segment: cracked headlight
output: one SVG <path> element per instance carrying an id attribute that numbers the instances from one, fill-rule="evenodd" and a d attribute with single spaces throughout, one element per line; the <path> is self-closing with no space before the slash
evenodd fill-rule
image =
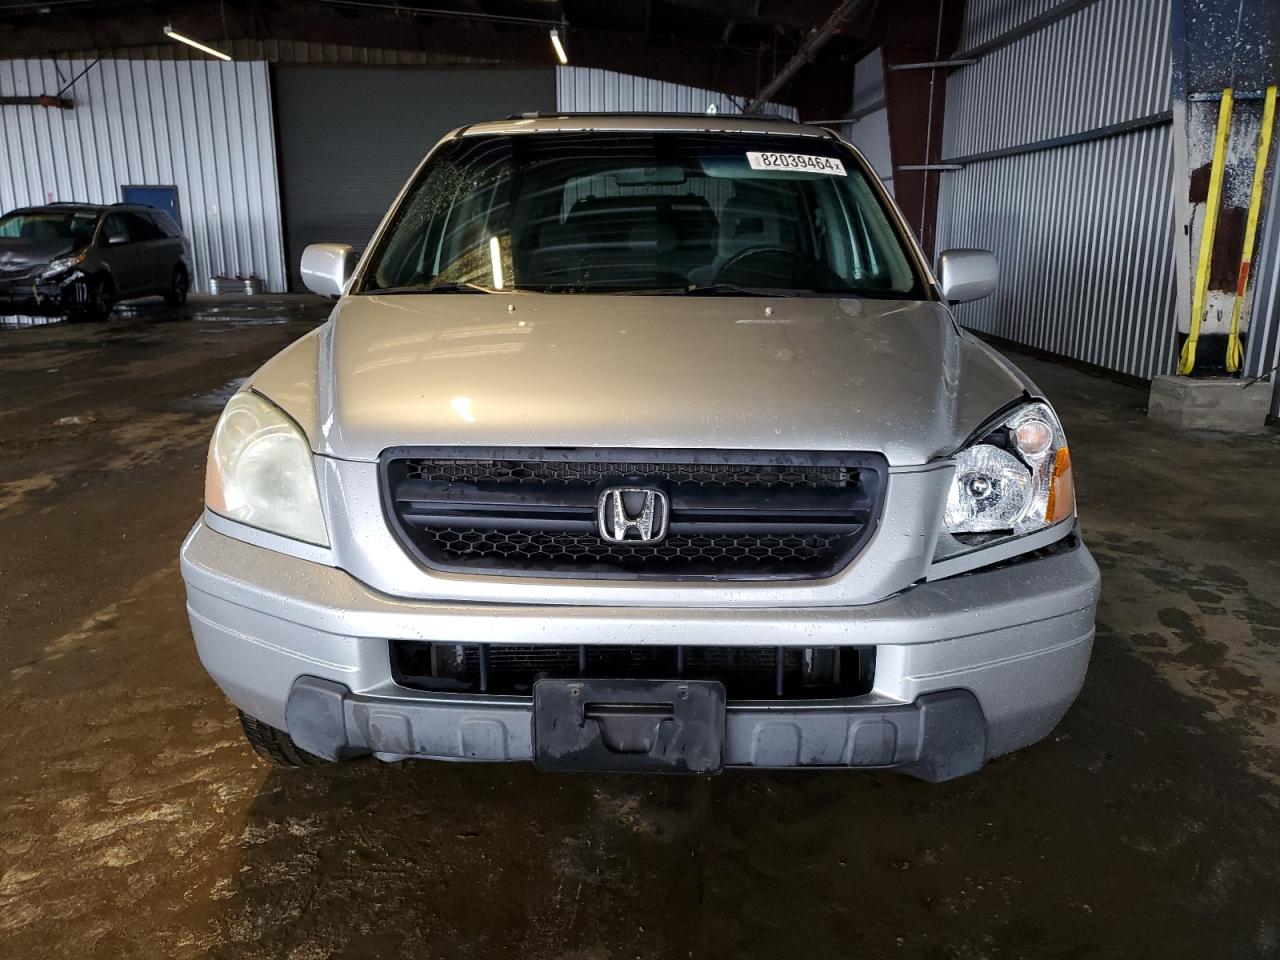
<path id="1" fill-rule="evenodd" d="M 41 279 L 53 277 L 71 270 L 81 263 L 84 259 L 85 254 L 82 250 L 79 254 L 53 259 L 41 273 Z"/>
<path id="2" fill-rule="evenodd" d="M 248 391 L 235 395 L 226 406 L 212 437 L 207 465 L 205 498 L 207 507 L 217 514 L 264 530 L 322 546 L 328 546 L 327 531 L 319 496 L 312 452 L 304 434 L 284 412 L 260 396 Z"/>
<path id="3" fill-rule="evenodd" d="M 1021 407 L 976 441 L 955 455 L 956 471 L 948 493 L 944 524 L 935 559 L 939 559 L 1042 530 L 1076 516 L 1069 449 L 1057 416 L 1047 403 L 1035 402 Z"/>

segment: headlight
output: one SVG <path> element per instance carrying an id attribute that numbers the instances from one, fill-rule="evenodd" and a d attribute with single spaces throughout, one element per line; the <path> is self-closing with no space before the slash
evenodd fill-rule
<path id="1" fill-rule="evenodd" d="M 328 538 L 316 481 L 312 452 L 303 433 L 282 411 L 256 394 L 242 391 L 229 401 L 217 425 L 210 446 L 206 475 L 205 501 L 209 509 L 227 518 L 289 537 L 328 547 Z"/>
<path id="2" fill-rule="evenodd" d="M 938 545 L 937 560 L 999 541 L 1032 533 L 1075 516 L 1074 494 L 1068 445 L 1057 417 L 1047 404 L 1038 402 L 1023 406 L 977 441 L 955 455 L 956 471 L 949 491 L 944 518 L 944 530 Z"/>
<path id="3" fill-rule="evenodd" d="M 69 271 L 83 261 L 85 255 L 83 251 L 74 255 L 57 258 L 51 261 L 41 274 L 42 278 L 54 276 Z"/>

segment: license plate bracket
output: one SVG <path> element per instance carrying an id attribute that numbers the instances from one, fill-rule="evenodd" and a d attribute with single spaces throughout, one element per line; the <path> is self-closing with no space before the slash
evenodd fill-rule
<path id="1" fill-rule="evenodd" d="M 722 768 L 725 721 L 725 693 L 723 684 L 713 681 L 581 679 L 540 679 L 533 688 L 533 741 L 535 765 L 547 771 L 628 771 L 706 774 L 718 772 Z"/>

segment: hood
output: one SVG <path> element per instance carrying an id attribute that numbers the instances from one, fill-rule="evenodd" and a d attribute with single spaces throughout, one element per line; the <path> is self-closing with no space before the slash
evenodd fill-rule
<path id="1" fill-rule="evenodd" d="M 25 272 L 33 268 L 45 265 L 55 258 L 68 254 L 84 243 L 73 239 L 35 239 L 6 237 L 0 239 L 0 274 Z"/>
<path id="2" fill-rule="evenodd" d="M 328 324 L 278 357 L 258 374 L 252 385 L 288 410 L 306 429 L 317 452 L 345 459 L 376 459 L 387 447 L 418 445 L 649 447 L 882 452 L 895 465 L 918 464 L 951 452 L 993 413 L 1025 392 L 1024 380 L 992 350 L 958 331 L 945 307 L 935 302 L 642 296 L 442 295 L 356 296 L 340 302 Z"/>

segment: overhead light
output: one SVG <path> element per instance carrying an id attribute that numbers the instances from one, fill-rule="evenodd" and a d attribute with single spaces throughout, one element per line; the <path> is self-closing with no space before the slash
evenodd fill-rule
<path id="1" fill-rule="evenodd" d="M 562 65 L 568 65 L 568 58 L 558 29 L 552 28 L 549 33 L 550 39 L 557 58 Z"/>
<path id="2" fill-rule="evenodd" d="M 227 54 L 177 32 L 169 25 L 164 25 L 163 32 L 171 39 L 184 43 L 209 55 L 228 62 L 233 58 Z"/>

